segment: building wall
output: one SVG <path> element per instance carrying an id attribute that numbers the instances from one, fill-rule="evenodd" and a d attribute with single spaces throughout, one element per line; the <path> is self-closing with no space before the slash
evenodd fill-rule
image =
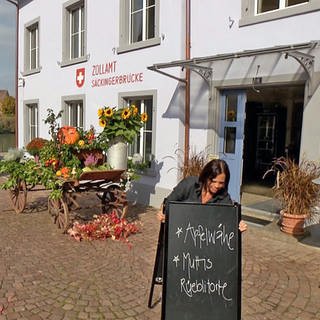
<path id="1" fill-rule="evenodd" d="M 23 37 L 25 25 L 35 19 L 39 19 L 40 31 L 40 73 L 23 76 L 26 85 L 19 87 L 19 145 L 24 146 L 24 122 L 22 116 L 23 101 L 37 99 L 39 103 L 40 118 L 45 119 L 47 107 L 59 112 L 62 96 L 85 95 L 85 119 L 87 129 L 92 123 L 98 130 L 97 111 L 100 106 L 115 106 L 119 104 L 119 94 L 126 92 L 141 92 L 154 89 L 157 93 L 155 158 L 157 169 L 154 176 L 142 176 L 132 194 L 132 198 L 140 202 L 159 205 L 163 197 L 169 192 L 179 179 L 177 150 L 183 150 L 184 125 L 184 85 L 173 79 L 148 70 L 147 67 L 156 63 L 167 62 L 185 59 L 185 1 L 181 0 L 174 1 L 160 0 L 160 21 L 159 34 L 161 38 L 160 45 L 119 54 L 115 51 L 119 45 L 119 1 L 91 0 L 87 2 L 87 51 L 89 58 L 87 62 L 61 67 L 62 55 L 62 16 L 63 0 L 34 0 L 27 3 L 20 8 L 19 72 L 23 74 L 24 41 Z M 318 26 L 320 11 L 316 11 L 261 23 L 246 25 L 240 27 L 244 1 L 222 1 L 202 0 L 200 5 L 197 1 L 191 1 L 191 57 L 200 57 L 302 43 L 320 39 L 320 30 Z M 259 73 L 266 85 L 288 84 L 294 82 L 305 82 L 308 78 L 302 67 L 292 58 L 284 59 L 284 53 L 254 56 L 239 59 L 235 56 L 229 59 L 206 62 L 202 65 L 213 67 L 212 88 L 198 75 L 192 72 L 191 83 L 191 121 L 190 146 L 199 152 L 209 147 L 212 154 L 218 154 L 217 145 L 219 105 L 219 96 L 216 89 L 250 87 L 253 78 L 257 72 L 257 65 L 260 65 Z M 308 139 L 312 135 L 320 136 L 320 126 L 317 126 L 314 115 L 319 113 L 317 107 L 320 93 L 318 88 L 312 99 L 306 99 L 301 151 L 315 159 L 320 157 L 320 147 L 316 139 Z M 109 86 L 93 87 L 93 81 L 106 76 L 116 76 L 130 73 L 142 73 L 143 81 L 134 83 Z M 80 89 L 76 85 L 76 72 L 77 68 L 85 68 L 85 83 Z M 96 75 L 99 66 L 111 63 L 115 68 L 107 75 Z M 319 75 L 319 48 L 303 52 L 315 55 L 315 78 Z M 48 128 L 41 119 L 39 123 L 41 137 L 48 138 Z M 179 77 L 185 75 L 180 68 L 168 68 L 168 72 Z"/>

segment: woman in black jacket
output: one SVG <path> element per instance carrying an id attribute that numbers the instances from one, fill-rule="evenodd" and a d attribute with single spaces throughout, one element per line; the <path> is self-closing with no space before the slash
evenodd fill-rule
<path id="1" fill-rule="evenodd" d="M 184 179 L 178 184 L 164 201 L 161 210 L 157 213 L 158 218 L 161 222 L 165 222 L 165 213 L 167 213 L 168 208 L 167 204 L 169 201 L 198 202 L 203 204 L 207 203 L 232 204 L 233 202 L 228 192 L 228 186 L 230 178 L 230 172 L 227 163 L 223 160 L 217 159 L 213 159 L 205 165 L 200 174 L 199 177 L 191 176 Z M 247 230 L 247 225 L 242 219 L 239 224 L 239 230 L 242 232 Z"/>

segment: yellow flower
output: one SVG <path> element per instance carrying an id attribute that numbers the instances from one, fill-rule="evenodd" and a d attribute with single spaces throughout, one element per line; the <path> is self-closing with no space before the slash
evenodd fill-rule
<path id="1" fill-rule="evenodd" d="M 106 126 L 106 121 L 102 119 L 100 119 L 99 122 L 99 126 L 104 127 Z"/>
<path id="2" fill-rule="evenodd" d="M 138 108 L 134 105 L 131 106 L 133 115 L 136 116 L 138 112 Z"/>
<path id="3" fill-rule="evenodd" d="M 109 107 L 104 110 L 104 115 L 109 118 L 113 116 L 113 112 L 112 108 Z"/>
<path id="4" fill-rule="evenodd" d="M 141 116 L 141 120 L 142 122 L 146 122 L 148 118 L 148 117 L 147 113 L 142 113 Z"/>
<path id="5" fill-rule="evenodd" d="M 59 169 L 56 173 L 56 176 L 60 177 L 62 174 L 60 170 Z"/>
<path id="6" fill-rule="evenodd" d="M 78 143 L 79 146 L 82 147 L 83 147 L 85 143 L 84 140 L 79 140 Z"/>
<path id="7" fill-rule="evenodd" d="M 121 118 L 124 119 L 128 119 L 130 117 L 131 113 L 132 112 L 128 109 L 130 108 L 126 108 L 122 111 Z"/>
<path id="8" fill-rule="evenodd" d="M 101 108 L 99 108 L 98 111 L 98 117 L 101 117 L 103 114 L 104 110 Z"/>

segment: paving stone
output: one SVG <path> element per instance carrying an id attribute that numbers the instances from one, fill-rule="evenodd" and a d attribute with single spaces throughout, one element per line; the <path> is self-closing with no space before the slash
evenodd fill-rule
<path id="1" fill-rule="evenodd" d="M 0 275 L 0 304 L 12 299 L 5 313 L 0 314 L 0 320 L 41 320 L 45 319 L 54 320 L 100 319 L 151 320 L 160 319 L 161 309 L 161 286 L 155 286 L 154 297 L 155 305 L 152 310 L 147 307 L 148 298 L 159 229 L 159 224 L 156 218 L 156 208 L 138 206 L 130 206 L 130 214 L 142 222 L 142 232 L 129 238 L 132 243 L 132 250 L 126 244 L 109 239 L 105 241 L 77 242 L 61 232 L 53 223 L 46 210 L 47 192 L 36 192 L 31 195 L 32 210 L 27 206 L 26 212 L 16 216 L 10 208 L 0 210 L 0 252 L 1 256 Z M 303 242 L 280 232 L 276 222 L 264 227 L 251 226 L 242 238 L 243 255 L 242 260 L 242 320 L 278 319 L 295 320 L 320 319 L 320 282 L 320 247 L 308 245 Z M 8 194 L 0 189 L 0 203 L 8 203 Z"/>

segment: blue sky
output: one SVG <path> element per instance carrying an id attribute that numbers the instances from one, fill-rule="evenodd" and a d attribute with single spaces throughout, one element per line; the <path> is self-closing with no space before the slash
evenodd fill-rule
<path id="1" fill-rule="evenodd" d="M 15 96 L 15 79 L 16 47 L 16 6 L 5 0 L 0 0 L 0 90 L 8 90 L 11 96 Z"/>

